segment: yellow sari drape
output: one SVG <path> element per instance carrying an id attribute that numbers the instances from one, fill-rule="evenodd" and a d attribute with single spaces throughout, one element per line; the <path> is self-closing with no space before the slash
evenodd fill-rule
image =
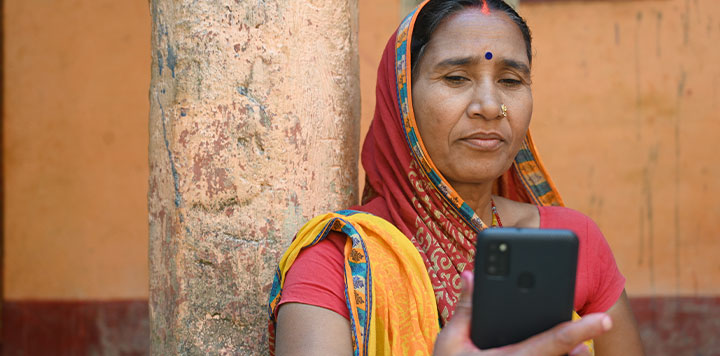
<path id="1" fill-rule="evenodd" d="M 440 329 L 435 296 L 425 265 L 415 246 L 395 227 L 385 220 L 369 214 L 352 211 L 343 211 L 318 216 L 304 225 L 280 261 L 270 298 L 270 329 L 271 353 L 274 353 L 274 330 L 279 302 L 286 273 L 302 249 L 315 244 L 325 238 L 330 231 L 342 232 L 348 237 L 344 251 L 345 259 L 346 299 L 350 314 L 354 355 L 431 355 L 435 339 Z"/>

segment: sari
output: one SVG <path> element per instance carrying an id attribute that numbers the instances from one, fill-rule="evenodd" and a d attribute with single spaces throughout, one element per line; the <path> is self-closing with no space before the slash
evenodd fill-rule
<path id="1" fill-rule="evenodd" d="M 285 275 L 302 249 L 311 247 L 326 237 L 331 230 L 347 235 L 345 250 L 345 294 L 350 320 L 354 355 L 431 355 L 438 331 L 452 316 L 461 291 L 460 273 L 473 268 L 476 234 L 488 227 L 458 194 L 438 170 L 425 149 L 414 115 L 412 103 L 410 51 L 414 22 L 427 0 L 407 16 L 386 45 L 378 71 L 375 113 L 362 149 L 361 160 L 366 172 L 366 181 L 361 205 L 348 210 L 318 216 L 303 226 L 282 258 L 276 271 L 269 298 L 270 353 L 274 354 L 276 320 Z M 543 206 L 553 205 L 562 206 L 563 202 L 541 161 L 528 131 L 522 146 L 508 171 L 496 180 L 494 194 L 517 201 Z"/>

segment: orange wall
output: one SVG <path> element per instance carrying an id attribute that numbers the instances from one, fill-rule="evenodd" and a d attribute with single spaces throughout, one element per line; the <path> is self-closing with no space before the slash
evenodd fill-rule
<path id="1" fill-rule="evenodd" d="M 710 144 L 720 139 L 719 101 L 720 95 L 720 2 L 713 0 L 647 0 L 610 2 L 554 2 L 520 5 L 535 35 L 536 57 L 534 68 L 535 113 L 532 128 L 546 163 L 567 203 L 593 217 L 606 234 L 622 270 L 628 278 L 627 290 L 634 295 L 716 295 L 720 293 L 720 259 L 715 258 L 720 249 L 720 200 L 710 198 L 720 196 L 720 167 Z"/>
<path id="2" fill-rule="evenodd" d="M 148 298 L 147 242 L 147 151 L 148 85 L 150 77 L 150 17 L 146 1 L 83 0 L 75 1 L 7 0 L 4 4 L 4 39 L 5 65 L 3 135 L 5 212 L 4 241 L 4 298 L 9 299 L 95 299 Z"/>
<path id="3" fill-rule="evenodd" d="M 713 256 L 720 248 L 719 202 L 709 198 L 720 195 L 720 168 L 706 146 L 720 137 L 717 102 L 720 82 L 720 50 L 716 44 L 720 36 L 720 3 L 714 0 L 648 0 L 642 1 L 521 3 L 521 9 L 534 32 L 536 57 L 534 63 L 535 112 L 532 127 L 543 157 L 568 205 L 594 217 L 608 237 L 633 295 L 663 294 L 716 295 L 720 292 L 720 261 Z M 31 0 L 6 0 L 4 4 L 5 24 L 5 96 L 4 100 L 5 240 L 4 292 L 7 299 L 106 299 L 147 297 L 147 90 L 149 79 L 150 20 L 146 2 L 84 0 L 72 3 Z M 376 69 L 384 45 L 401 18 L 399 1 L 364 0 L 359 2 L 363 134 L 373 113 Z"/>
<path id="4" fill-rule="evenodd" d="M 720 167 L 708 144 L 720 140 L 719 100 L 720 86 L 720 0 L 580 1 L 559 1 L 520 3 L 520 11 L 526 18 L 534 34 L 533 86 L 535 105 L 532 128 L 535 141 L 550 172 L 568 205 L 589 215 L 597 221 L 610 243 L 620 267 L 628 279 L 627 290 L 631 295 L 720 295 L 720 260 L 714 257 L 720 250 L 720 200 L 711 198 L 720 196 Z M 367 126 L 373 114 L 375 73 L 384 45 L 401 18 L 392 5 L 374 0 L 360 2 L 360 43 L 363 128 Z"/>
<path id="5" fill-rule="evenodd" d="M 391 35 L 398 25 L 405 14 L 402 14 L 402 0 L 360 0 L 359 5 L 359 65 L 361 93 L 361 116 L 360 147 L 361 147 L 373 116 L 375 105 L 375 94 L 377 70 L 383 51 Z M 359 192 L 361 198 L 364 185 L 365 171 L 359 163 Z"/>

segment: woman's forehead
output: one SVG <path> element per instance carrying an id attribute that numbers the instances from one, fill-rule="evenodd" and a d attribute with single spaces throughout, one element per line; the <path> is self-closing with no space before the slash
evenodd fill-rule
<path id="1" fill-rule="evenodd" d="M 450 16 L 441 23 L 434 32 L 424 55 L 434 58 L 433 62 L 440 61 L 444 58 L 460 56 L 477 56 L 484 57 L 488 51 L 494 54 L 524 62 L 528 62 L 524 39 L 517 25 L 506 15 L 498 10 L 486 15 L 481 9 L 471 8 Z"/>

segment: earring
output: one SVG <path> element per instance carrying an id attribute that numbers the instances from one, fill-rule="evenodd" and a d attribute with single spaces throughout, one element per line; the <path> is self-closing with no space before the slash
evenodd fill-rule
<path id="1" fill-rule="evenodd" d="M 504 104 L 502 104 L 501 107 L 502 115 L 503 117 L 507 117 L 507 106 Z"/>

